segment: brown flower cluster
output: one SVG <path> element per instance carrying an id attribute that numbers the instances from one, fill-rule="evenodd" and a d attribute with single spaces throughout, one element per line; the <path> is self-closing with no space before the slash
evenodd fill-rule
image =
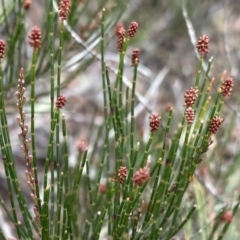
<path id="1" fill-rule="evenodd" d="M 76 147 L 79 153 L 84 152 L 88 150 L 88 142 L 84 140 L 80 140 L 77 145 L 77 147 Z"/>
<path id="2" fill-rule="evenodd" d="M 140 58 L 140 50 L 139 49 L 135 49 L 134 51 L 133 49 L 132 58 L 132 65 L 130 66 L 133 66 L 138 65 Z"/>
<path id="3" fill-rule="evenodd" d="M 233 212 L 230 210 L 226 210 L 228 211 L 224 211 L 221 217 L 221 220 L 226 223 L 231 223 L 234 215 L 233 216 Z"/>
<path id="4" fill-rule="evenodd" d="M 120 36 L 124 34 L 125 36 L 126 30 L 125 31 L 124 27 L 122 23 L 118 23 L 115 27 L 115 32 L 116 36 Z"/>
<path id="5" fill-rule="evenodd" d="M 188 107 L 186 108 L 193 106 L 193 105 L 196 101 L 199 95 L 199 90 L 192 87 L 189 90 L 188 89 L 184 95 L 185 100 L 185 104 L 184 106 Z"/>
<path id="6" fill-rule="evenodd" d="M 221 94 L 223 97 L 230 96 L 232 92 L 233 88 L 233 78 L 228 77 L 222 82 L 222 86 L 220 87 L 221 91 Z"/>
<path id="7" fill-rule="evenodd" d="M 70 12 L 71 6 L 70 1 L 68 0 L 61 0 L 61 2 L 59 4 L 59 16 L 62 21 L 66 20 L 67 18 L 68 13 Z"/>
<path id="8" fill-rule="evenodd" d="M 121 166 L 118 171 L 118 180 L 120 184 L 124 184 L 123 183 L 126 178 L 128 174 L 128 172 L 127 167 L 123 166 Z"/>
<path id="9" fill-rule="evenodd" d="M 57 108 L 59 109 L 63 107 L 65 105 L 66 101 L 66 97 L 64 95 L 60 95 L 57 100 L 56 105 Z"/>
<path id="10" fill-rule="evenodd" d="M 23 4 L 23 6 L 25 10 L 29 10 L 29 9 L 31 5 L 31 0 L 25 0 Z"/>
<path id="11" fill-rule="evenodd" d="M 118 39 L 117 43 L 118 49 L 121 52 L 123 49 L 123 45 L 126 38 L 126 30 L 125 30 L 123 25 L 121 24 L 120 26 L 119 24 L 115 30 L 116 35 L 117 33 Z"/>
<path id="12" fill-rule="evenodd" d="M 0 39 L 0 60 L 4 58 L 5 50 L 5 44 L 4 40 Z"/>
<path id="13" fill-rule="evenodd" d="M 185 112 L 185 116 L 187 123 L 188 125 L 189 123 L 189 125 L 193 123 L 194 119 L 194 109 L 191 107 L 187 107 L 189 108 L 186 108 Z"/>
<path id="14" fill-rule="evenodd" d="M 138 23 L 136 22 L 131 22 L 130 26 L 129 27 L 127 33 L 128 31 L 128 36 L 131 37 L 135 37 L 133 36 L 137 33 L 138 27 Z"/>
<path id="15" fill-rule="evenodd" d="M 159 114 L 153 114 L 149 117 L 150 121 L 150 124 L 151 132 L 154 132 L 158 130 L 160 123 L 161 118 Z"/>
<path id="16" fill-rule="evenodd" d="M 33 27 L 28 37 L 29 37 L 28 44 L 29 42 L 30 46 L 36 49 L 40 48 L 42 43 L 41 40 L 41 31 L 38 27 L 34 26 L 36 27 Z"/>
<path id="17" fill-rule="evenodd" d="M 140 186 L 144 184 L 149 178 L 150 174 L 149 169 L 148 167 L 143 167 L 145 168 L 140 168 L 134 175 L 132 181 L 133 179 L 133 183 L 136 185 L 134 186 Z"/>
<path id="18" fill-rule="evenodd" d="M 203 35 L 203 36 L 199 38 L 198 42 L 196 48 L 197 46 L 198 52 L 202 55 L 203 55 L 209 52 L 208 46 L 209 42 L 209 38 L 205 35 Z"/>
<path id="19" fill-rule="evenodd" d="M 107 191 L 107 184 L 105 183 L 101 183 L 99 186 L 99 193 L 102 195 L 106 193 Z"/>
<path id="20" fill-rule="evenodd" d="M 209 127 L 209 131 L 211 134 L 215 134 L 221 125 L 224 120 L 224 119 L 218 116 L 215 116 L 212 120 Z"/>
<path id="21" fill-rule="evenodd" d="M 120 52 L 123 50 L 123 46 L 125 41 L 127 37 L 130 38 L 134 36 L 137 32 L 138 28 L 138 23 L 136 22 L 132 22 L 129 27 L 127 31 L 125 29 L 122 23 L 120 23 L 116 26 L 115 31 L 115 33 L 118 37 L 117 45 Z"/>

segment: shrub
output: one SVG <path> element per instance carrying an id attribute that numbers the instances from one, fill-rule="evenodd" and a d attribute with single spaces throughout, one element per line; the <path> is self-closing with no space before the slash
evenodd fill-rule
<path id="1" fill-rule="evenodd" d="M 203 219 L 207 216 L 204 207 L 204 194 L 195 174 L 196 169 L 213 143 L 213 137 L 224 124 L 221 112 L 225 99 L 230 96 L 233 89 L 233 79 L 223 74 L 217 85 L 217 92 L 212 91 L 213 85 L 209 79 L 212 57 L 208 60 L 207 70 L 203 72 L 203 62 L 208 50 L 209 39 L 205 35 L 200 37 L 196 47 L 200 55 L 195 84 L 181 97 L 185 101 L 181 120 L 175 131 L 170 130 L 175 117 L 172 105 L 164 114 L 149 112 L 149 127 L 145 130 L 150 134 L 146 144 L 135 129 L 135 103 L 138 98 L 136 92 L 139 64 L 141 60 L 139 48 L 132 51 L 132 82 L 129 87 L 123 83 L 125 55 L 131 40 L 138 32 L 138 22 L 132 22 L 127 30 L 123 25 L 118 25 L 115 31 L 119 53 L 119 63 L 115 80 L 111 81 L 109 72 L 114 70 L 104 60 L 105 35 L 109 26 L 106 22 L 106 9 L 102 10 L 99 22 L 101 30 L 101 71 L 104 112 L 104 123 L 97 130 L 97 136 L 91 144 L 95 147 L 89 152 L 87 140 L 80 141 L 77 146 L 78 156 L 75 166 L 70 166 L 66 121 L 63 112 L 66 108 L 67 97 L 61 94 L 61 77 L 63 53 L 66 43 L 75 37 L 68 24 L 76 23 L 77 3 L 73 1 L 72 9 L 69 0 L 62 0 L 59 4 L 59 20 L 53 12 L 53 1 L 46 4 L 50 14 L 46 17 L 47 30 L 42 32 L 41 28 L 33 27 L 28 36 L 28 42 L 32 49 L 31 65 L 29 71 L 20 67 L 16 93 L 17 119 L 22 154 L 26 164 L 25 173 L 32 204 L 29 204 L 21 186 L 10 137 L 4 92 L 8 89 L 9 84 L 4 84 L 4 79 L 17 80 L 16 66 L 8 66 L 14 62 L 14 56 L 21 53 L 13 52 L 16 44 L 24 44 L 24 39 L 16 39 L 18 31 L 25 31 L 21 23 L 11 32 L 9 41 L 0 40 L 0 118 L 1 122 L 0 139 L 2 157 L 6 179 L 10 206 L 0 197 L 1 206 L 14 226 L 16 239 L 166 239 L 173 239 L 177 234 L 181 237 L 183 228 L 191 228 L 190 234 L 200 227 L 202 239 L 222 239 L 238 208 L 239 200 L 231 209 L 225 204 L 212 219 Z M 42 185 L 37 153 L 36 144 L 38 137 L 35 131 L 35 117 L 42 117 L 36 114 L 36 101 L 35 84 L 38 78 L 44 71 L 48 71 L 51 82 L 49 115 L 51 120 L 49 124 L 49 140 L 44 165 Z M 30 104 L 30 121 L 24 109 L 29 100 Z M 6 239 L 4 229 L 0 226 L 0 239 Z M 58 50 L 55 49 L 54 37 L 59 37 Z M 24 1 L 25 10 L 31 8 L 30 1 Z M 91 127 L 90 136 L 95 132 L 97 128 Z M 19 11 L 19 18 L 23 18 L 23 12 Z M 54 27 L 60 24 L 58 33 Z M 4 47 L 9 48 L 6 55 Z M 70 48 L 67 43 L 66 53 Z M 30 89 L 25 86 L 30 83 Z M 84 47 L 86 52 L 90 50 Z M 113 138 L 109 135 L 113 132 Z"/>

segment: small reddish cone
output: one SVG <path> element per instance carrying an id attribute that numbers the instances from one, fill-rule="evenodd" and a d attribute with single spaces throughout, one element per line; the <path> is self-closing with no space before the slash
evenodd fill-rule
<path id="1" fill-rule="evenodd" d="M 29 10 L 29 9 L 31 5 L 31 0 L 25 0 L 23 4 L 23 6 L 25 10 Z"/>
<path id="2" fill-rule="evenodd" d="M 185 111 L 185 115 L 187 124 L 190 125 L 193 123 L 194 119 L 194 109 L 192 107 L 188 107 Z"/>
<path id="3" fill-rule="evenodd" d="M 227 211 L 225 211 L 222 215 L 221 220 L 226 223 L 231 223 L 231 222 L 233 218 L 233 212 L 229 210 Z"/>
<path id="4" fill-rule="evenodd" d="M 84 152 L 88 150 L 88 145 L 87 141 L 83 140 L 80 140 L 78 144 L 77 145 L 77 149 L 79 153 L 82 152 Z"/>
<path id="5" fill-rule="evenodd" d="M 189 107 L 193 106 L 193 105 L 196 101 L 199 95 L 199 90 L 192 87 L 189 90 L 188 89 L 184 95 L 185 101 L 185 105 L 183 106 Z"/>
<path id="6" fill-rule="evenodd" d="M 221 125 L 224 120 L 224 119 L 218 116 L 215 116 L 212 120 L 209 127 L 209 131 L 211 134 L 215 134 Z"/>
<path id="7" fill-rule="evenodd" d="M 118 180 L 120 184 L 124 184 L 123 183 L 127 176 L 128 172 L 127 167 L 123 166 L 121 166 L 118 171 Z"/>
<path id="8" fill-rule="evenodd" d="M 5 44 L 4 40 L 0 39 L 0 60 L 4 58 L 5 50 Z"/>
<path id="9" fill-rule="evenodd" d="M 29 37 L 28 44 L 29 42 L 30 46 L 36 49 L 40 48 L 42 43 L 41 38 L 41 32 L 40 28 L 39 28 L 35 26 L 36 27 L 33 27 L 28 37 Z"/>
<path id="10" fill-rule="evenodd" d="M 70 11 L 71 7 L 70 1 L 68 0 L 61 0 L 59 4 L 59 16 L 62 21 L 67 19 L 67 16 Z"/>
<path id="11" fill-rule="evenodd" d="M 154 132 L 158 130 L 161 118 L 159 115 L 160 114 L 153 114 L 149 117 L 150 121 L 150 126 L 151 132 Z"/>
<path id="12" fill-rule="evenodd" d="M 126 31 L 123 26 L 121 27 L 120 27 L 116 30 L 115 31 L 116 35 L 117 34 L 118 38 L 117 44 L 119 52 L 121 52 L 123 50 L 123 46 L 125 39 L 126 35 Z M 116 32 L 117 30 L 117 33 Z"/>
<path id="13" fill-rule="evenodd" d="M 198 52 L 202 55 L 203 55 L 209 52 L 208 47 L 209 42 L 209 38 L 205 35 L 203 35 L 203 36 L 199 38 L 198 42 L 196 48 L 197 46 Z"/>
<path id="14" fill-rule="evenodd" d="M 65 105 L 66 101 L 66 97 L 64 95 L 60 95 L 57 100 L 56 105 L 57 108 L 59 109 L 63 107 Z"/>
<path id="15" fill-rule="evenodd" d="M 133 37 L 137 32 L 138 28 L 138 23 L 136 22 L 131 22 L 131 23 L 128 30 L 128 35 L 129 37 Z"/>
<path id="16" fill-rule="evenodd" d="M 118 36 L 120 36 L 124 34 L 125 36 L 126 29 L 125 31 L 124 27 L 122 23 L 118 23 L 115 28 L 115 34 Z"/>
<path id="17" fill-rule="evenodd" d="M 132 58 L 132 65 L 130 66 L 133 66 L 138 65 L 138 64 L 140 60 L 140 50 L 139 49 L 135 49 L 134 51 L 133 49 Z"/>
<path id="18" fill-rule="evenodd" d="M 99 186 L 99 193 L 102 195 L 106 193 L 107 191 L 107 184 L 105 183 L 101 183 Z"/>
<path id="19" fill-rule="evenodd" d="M 150 172 L 149 173 L 149 168 L 147 167 L 143 167 L 145 168 L 140 168 L 134 175 L 132 181 L 133 179 L 133 181 L 136 186 L 140 186 L 144 184 L 149 178 Z"/>
<path id="20" fill-rule="evenodd" d="M 221 92 L 221 94 L 223 97 L 230 96 L 232 92 L 233 88 L 233 78 L 227 77 L 223 82 L 221 88 L 220 86 Z"/>

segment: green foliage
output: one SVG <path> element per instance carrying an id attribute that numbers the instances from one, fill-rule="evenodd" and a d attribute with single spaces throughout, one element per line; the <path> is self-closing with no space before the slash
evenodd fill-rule
<path id="1" fill-rule="evenodd" d="M 44 14 L 41 25 L 42 35 L 42 48 L 34 47 L 29 50 L 26 41 L 25 13 L 21 2 L 2 1 L 3 16 L 0 21 L 7 36 L 5 58 L 1 60 L 0 71 L 0 144 L 10 204 L 6 203 L 0 195 L 0 205 L 15 229 L 16 239 L 130 239 L 134 240 L 155 239 L 173 239 L 175 235 L 189 239 L 223 239 L 230 227 L 229 236 L 234 239 L 234 225 L 231 230 L 232 217 L 237 213 L 240 200 L 240 194 L 231 208 L 224 201 L 212 218 L 208 218 L 208 211 L 205 186 L 198 168 L 204 161 L 214 138 L 213 127 L 220 128 L 214 120 L 222 114 L 225 98 L 222 93 L 225 79 L 224 73 L 217 83 L 217 91 L 213 91 L 209 75 L 213 58 L 208 59 L 206 72 L 203 70 L 204 54 L 200 55 L 194 87 L 196 98 L 192 103 L 185 95 L 185 107 L 179 125 L 174 130 L 173 120 L 177 118 L 172 107 L 160 116 L 150 112 L 150 127 L 144 130 L 150 133 L 146 144 L 136 129 L 135 109 L 137 97 L 136 92 L 138 78 L 139 56 L 132 54 L 132 85 L 127 87 L 123 82 L 125 65 L 124 61 L 131 38 L 128 33 L 118 36 L 123 42 L 119 55 L 119 63 L 114 80 L 111 74 L 114 70 L 105 61 L 105 49 L 108 42 L 107 34 L 115 25 L 126 7 L 124 1 L 100 1 L 92 7 L 92 1 L 85 1 L 83 5 L 74 0 L 67 21 L 61 21 L 57 14 L 55 1 L 46 1 L 43 6 Z M 77 147 L 79 154 L 74 167 L 69 164 L 69 147 L 65 115 L 63 114 L 65 97 L 61 95 L 61 90 L 73 77 L 86 69 L 94 57 L 101 61 L 101 74 L 104 112 L 104 122 L 100 127 L 91 126 L 89 136 L 98 135 L 92 143 L 93 149 L 89 150 L 86 142 L 80 142 Z M 38 162 L 36 144 L 38 140 L 35 129 L 36 100 L 38 96 L 35 91 L 36 80 L 41 76 L 50 80 L 49 102 L 50 106 L 49 140 L 45 158 L 42 184 L 39 183 L 41 173 Z M 21 187 L 12 147 L 4 93 L 10 89 L 18 89 L 17 98 L 21 147 L 26 164 L 26 178 L 32 198 L 30 206 Z M 75 32 L 79 23 L 79 19 L 83 19 L 89 27 L 84 36 L 79 37 Z M 30 128 L 26 127 L 24 110 L 26 101 L 30 101 Z M 64 79 L 61 74 L 64 70 L 77 65 L 72 73 Z M 25 89 L 21 96 L 20 89 L 29 84 L 29 99 L 25 99 Z M 5 236 L 5 231 L 0 225 L 0 238 L 5 239 L 11 236 Z M 233 164 L 225 176 L 229 177 L 237 165 Z M 100 56 L 92 49 L 100 45 Z M 33 55 L 24 59 L 30 50 Z M 80 45 L 82 50 L 76 53 L 76 48 Z M 229 135 L 224 137 L 224 141 L 228 141 Z M 93 25 L 92 16 L 98 27 Z M 20 69 L 18 85 L 16 80 Z M 24 75 L 22 68 L 26 69 Z M 32 136 L 29 140 L 27 134 Z M 88 53 L 91 57 L 87 58 Z"/>

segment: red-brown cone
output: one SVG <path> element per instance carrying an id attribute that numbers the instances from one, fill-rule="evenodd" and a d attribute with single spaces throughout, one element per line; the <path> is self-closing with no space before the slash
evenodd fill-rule
<path id="1" fill-rule="evenodd" d="M 143 167 L 145 168 L 140 168 L 134 175 L 132 181 L 133 179 L 133 181 L 136 186 L 140 186 L 144 184 L 149 178 L 150 173 L 149 172 L 149 168 L 147 167 Z"/>
<path id="2" fill-rule="evenodd" d="M 161 118 L 159 115 L 160 114 L 152 114 L 149 118 L 150 120 L 150 124 L 151 132 L 154 132 L 158 130 Z"/>
<path id="3" fill-rule="evenodd" d="M 124 184 L 123 183 L 127 176 L 128 172 L 127 168 L 125 166 L 121 166 L 118 171 L 118 180 L 120 184 Z"/>
<path id="4" fill-rule="evenodd" d="M 221 219 L 223 222 L 227 223 L 231 223 L 233 218 L 233 212 L 229 210 L 227 211 L 226 211 L 222 214 Z"/>
<path id="5" fill-rule="evenodd" d="M 59 4 L 59 16 L 62 21 L 67 19 L 67 16 L 70 11 L 71 7 L 70 1 L 68 0 L 61 0 L 61 2 Z"/>
<path id="6" fill-rule="evenodd" d="M 5 44 L 4 40 L 0 39 L 0 60 L 4 58 L 5 50 Z"/>
<path id="7" fill-rule="evenodd" d="M 139 49 L 135 49 L 134 51 L 133 49 L 132 58 L 132 65 L 130 66 L 133 66 L 138 65 L 138 64 L 140 60 L 140 50 Z"/>
<path id="8" fill-rule="evenodd" d="M 188 89 L 184 95 L 185 101 L 185 105 L 183 106 L 189 107 L 193 106 L 193 105 L 196 101 L 199 95 L 199 90 L 192 87 L 189 90 Z"/>
<path id="9" fill-rule="evenodd" d="M 79 153 L 84 152 L 88 150 L 88 145 L 87 141 L 83 140 L 80 140 L 77 145 L 77 149 Z"/>
<path id="10" fill-rule="evenodd" d="M 59 109 L 63 107 L 65 105 L 66 101 L 66 97 L 64 95 L 60 95 L 57 100 L 56 105 L 57 108 Z"/>
<path id="11" fill-rule="evenodd" d="M 131 23 L 128 30 L 128 35 L 129 37 L 133 37 L 136 33 L 138 29 L 138 23 L 136 22 L 131 22 Z"/>
<path id="12" fill-rule="evenodd" d="M 197 46 L 198 52 L 202 55 L 203 55 L 209 52 L 208 47 L 209 42 L 209 38 L 205 35 L 203 35 L 203 36 L 199 38 L 198 42 L 196 48 Z"/>
<path id="13" fill-rule="evenodd" d="M 23 4 L 23 6 L 25 10 L 29 10 L 29 9 L 31 5 L 31 0 L 25 0 Z"/>
<path id="14" fill-rule="evenodd" d="M 188 107 L 185 111 L 185 115 L 186 119 L 188 125 L 189 123 L 189 125 L 193 123 L 194 119 L 194 109 L 192 107 Z"/>
<path id="15" fill-rule="evenodd" d="M 126 31 L 123 26 L 121 27 L 117 30 L 118 39 L 117 44 L 119 52 L 121 52 L 123 50 L 123 46 L 125 39 L 126 35 Z M 116 34 L 116 29 L 115 32 Z"/>
<path id="16" fill-rule="evenodd" d="M 125 31 L 124 27 L 122 23 L 118 23 L 115 28 L 115 34 L 118 36 L 125 35 L 126 29 Z"/>
<path id="17" fill-rule="evenodd" d="M 41 46 L 41 30 L 37 27 L 33 27 L 28 37 L 29 37 L 28 43 L 29 43 L 31 47 L 36 48 L 40 48 Z"/>
<path id="18" fill-rule="evenodd" d="M 211 134 L 215 134 L 224 120 L 224 119 L 218 116 L 215 116 L 212 120 L 209 127 L 209 131 Z"/>
<path id="19" fill-rule="evenodd" d="M 230 96 L 232 92 L 233 88 L 233 79 L 229 77 L 227 78 L 223 81 L 221 88 L 220 86 L 221 92 L 221 94 L 223 97 Z"/>

